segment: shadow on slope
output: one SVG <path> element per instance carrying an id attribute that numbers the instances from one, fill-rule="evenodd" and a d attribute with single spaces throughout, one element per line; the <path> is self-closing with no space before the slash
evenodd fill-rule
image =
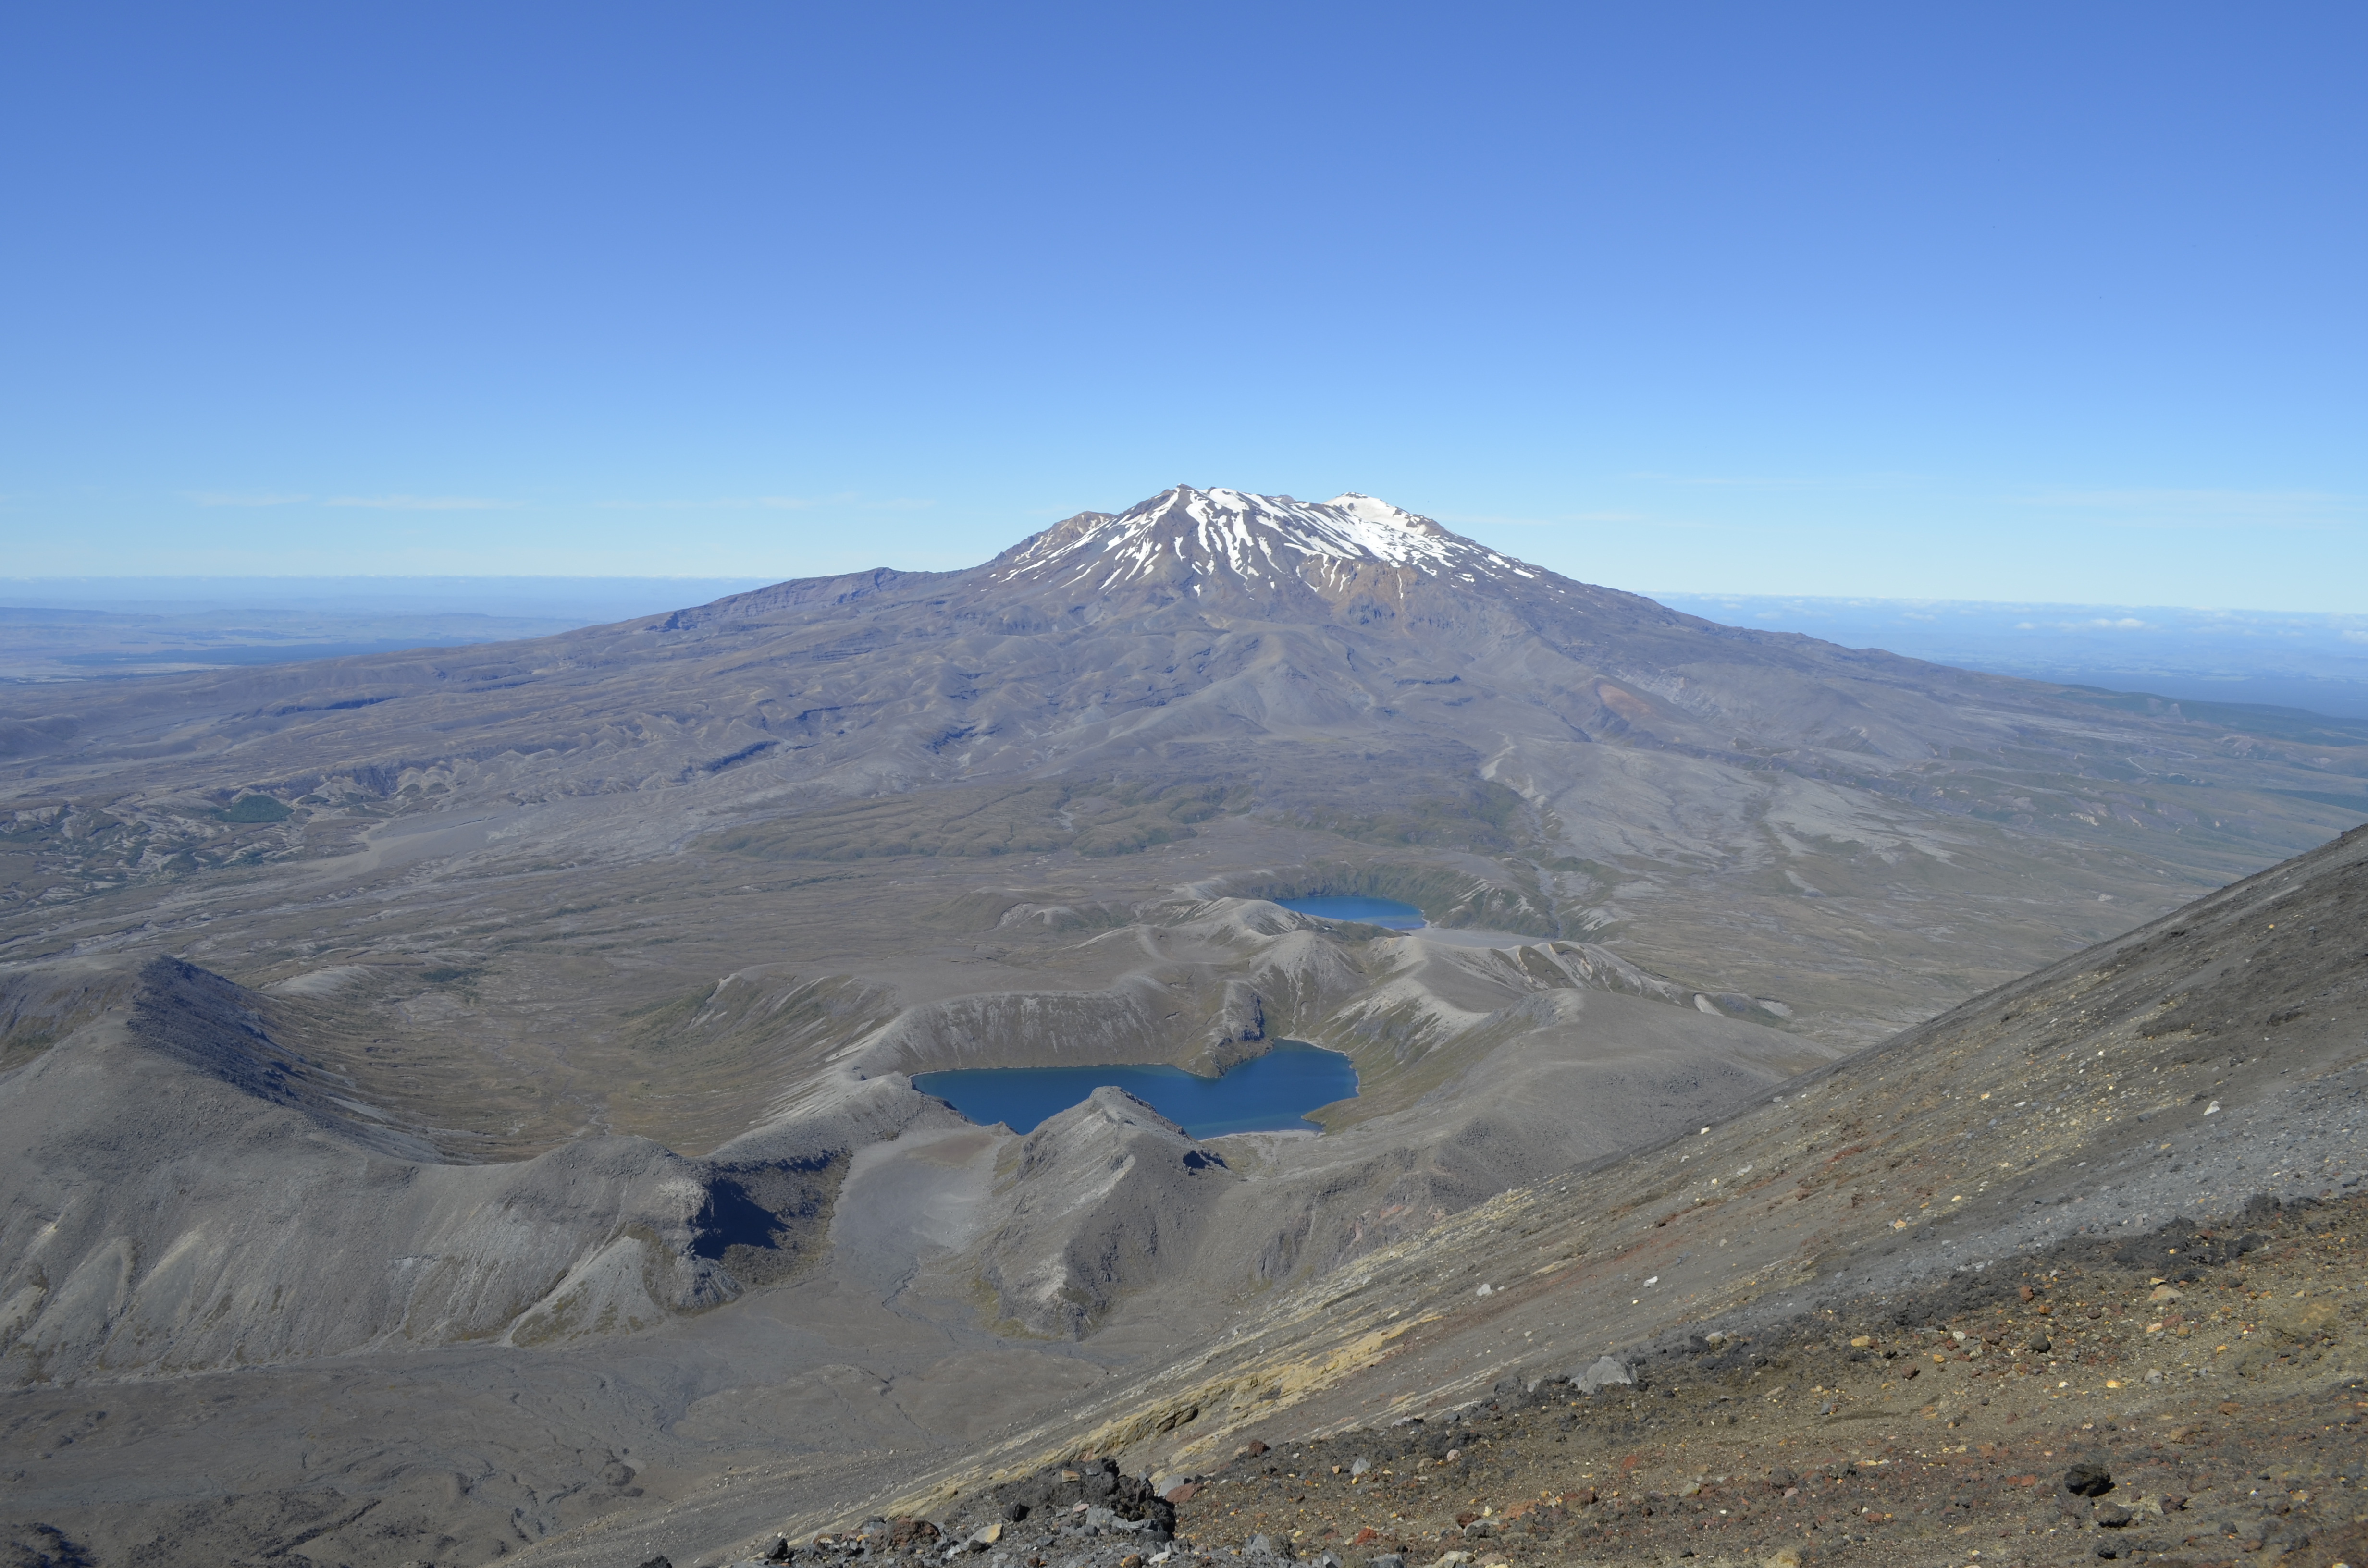
<path id="1" fill-rule="evenodd" d="M 110 1009 L 0 1082 L 9 1205 L 0 1218 L 0 1361 L 14 1382 L 69 1382 L 473 1341 L 541 1345 L 643 1327 L 732 1301 L 750 1282 L 784 1278 L 815 1258 L 848 1151 L 843 1142 L 799 1148 L 794 1130 L 725 1160 L 687 1161 L 642 1138 L 585 1137 L 519 1165 L 443 1165 L 426 1138 L 354 1096 L 350 1081 L 272 1038 L 256 995 L 180 960 L 159 959 L 142 968 L 125 1005 Z"/>

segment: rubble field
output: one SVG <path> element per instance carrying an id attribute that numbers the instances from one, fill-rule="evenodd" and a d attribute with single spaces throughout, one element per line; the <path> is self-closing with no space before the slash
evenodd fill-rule
<path id="1" fill-rule="evenodd" d="M 2226 1225 L 2179 1224 L 2128 1242 L 2071 1242 L 2013 1265 L 1954 1275 L 1920 1292 L 1860 1299 L 1743 1335 L 1694 1333 L 1620 1359 L 1505 1377 L 1488 1397 L 1381 1428 L 1255 1437 L 1212 1472 L 1163 1479 L 1164 1494 L 1091 1455 L 964 1499 L 939 1522 L 871 1520 L 771 1554 L 804 1565 L 967 1558 L 980 1568 L 1192 1568 L 1197 1563 L 1304 1561 L 1313 1568 L 1483 1568 L 1596 1562 L 2006 1564 L 2123 1561 L 2185 1564 L 2368 1563 L 2368 1376 L 2361 1363 L 2364 1208 L 2357 1199 L 2280 1207 L 2260 1199 Z"/>

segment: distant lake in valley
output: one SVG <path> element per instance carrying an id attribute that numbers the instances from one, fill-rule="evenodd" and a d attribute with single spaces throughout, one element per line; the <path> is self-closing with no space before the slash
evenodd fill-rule
<path id="1" fill-rule="evenodd" d="M 1395 901 L 1360 896 L 1331 896 L 1280 899 L 1270 901 L 1295 912 L 1326 919 L 1361 922 L 1398 929 L 1417 929 L 1426 925 L 1425 917 L 1417 906 Z"/>
<path id="2" fill-rule="evenodd" d="M 1201 1077 L 1165 1064 L 956 1070 L 916 1074 L 914 1088 L 950 1102 L 966 1119 L 983 1126 L 1001 1122 L 1022 1135 L 1106 1085 L 1117 1086 L 1144 1101 L 1197 1140 L 1247 1131 L 1315 1130 L 1304 1112 L 1357 1095 L 1359 1082 L 1347 1055 L 1296 1041 L 1281 1041 L 1262 1055 L 1239 1064 L 1217 1078 Z"/>

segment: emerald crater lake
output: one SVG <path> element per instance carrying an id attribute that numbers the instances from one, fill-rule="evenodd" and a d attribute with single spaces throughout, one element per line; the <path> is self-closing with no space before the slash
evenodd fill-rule
<path id="1" fill-rule="evenodd" d="M 1416 929 L 1427 924 L 1424 915 L 1417 906 L 1395 901 L 1356 895 L 1275 899 L 1270 901 L 1292 911 L 1326 919 L 1360 922 L 1397 929 Z"/>
<path id="2" fill-rule="evenodd" d="M 1143 1100 L 1197 1140 L 1247 1131 L 1317 1130 L 1304 1113 L 1357 1094 L 1356 1071 L 1346 1055 L 1297 1041 L 1281 1041 L 1264 1054 L 1239 1064 L 1217 1078 L 1201 1077 L 1167 1064 L 955 1070 L 915 1074 L 913 1087 L 946 1101 L 969 1121 L 984 1126 L 1000 1122 L 1020 1134 L 1030 1132 L 1044 1120 L 1087 1099 L 1098 1086 L 1116 1086 Z"/>

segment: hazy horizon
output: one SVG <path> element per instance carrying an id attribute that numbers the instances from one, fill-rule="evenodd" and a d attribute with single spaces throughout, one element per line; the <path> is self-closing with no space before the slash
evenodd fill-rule
<path id="1" fill-rule="evenodd" d="M 0 578 L 0 679 L 52 679 L 160 673 L 216 665 L 275 662 L 534 637 L 690 607 L 774 582 L 764 577 L 366 575 Z M 1662 588 L 1644 597 L 1707 619 L 1996 673 L 2192 700 L 2289 707 L 2340 718 L 2368 719 L 2368 616 L 2237 608 L 1833 596 L 1740 595 Z"/>
<path id="2" fill-rule="evenodd" d="M 0 608 L 98 608 L 106 604 L 199 601 L 223 597 L 216 585 L 250 585 L 273 595 L 369 588 L 398 591 L 414 585 L 447 585 L 471 595 L 510 585 L 524 593 L 606 585 L 634 588 L 641 585 L 712 585 L 719 596 L 825 574 L 742 574 L 387 573 L 336 574 L 202 573 L 0 576 Z M 1697 585 L 1642 587 L 1598 577 L 1580 579 L 1666 603 L 1680 600 L 1763 605 L 2032 608 L 2057 610 L 2173 611 L 2196 615 L 2255 615 L 2359 624 L 2364 656 L 2368 656 L 2368 605 L 2358 610 L 2297 610 L 2257 604 L 2052 598 L 2031 596 L 1987 597 L 1912 594 L 1815 594 L 1737 592 Z M 857 570 L 934 571 L 964 569 L 911 566 L 882 559 Z M 137 585 L 150 596 L 119 591 Z M 984 564 L 993 552 L 963 565 Z"/>

